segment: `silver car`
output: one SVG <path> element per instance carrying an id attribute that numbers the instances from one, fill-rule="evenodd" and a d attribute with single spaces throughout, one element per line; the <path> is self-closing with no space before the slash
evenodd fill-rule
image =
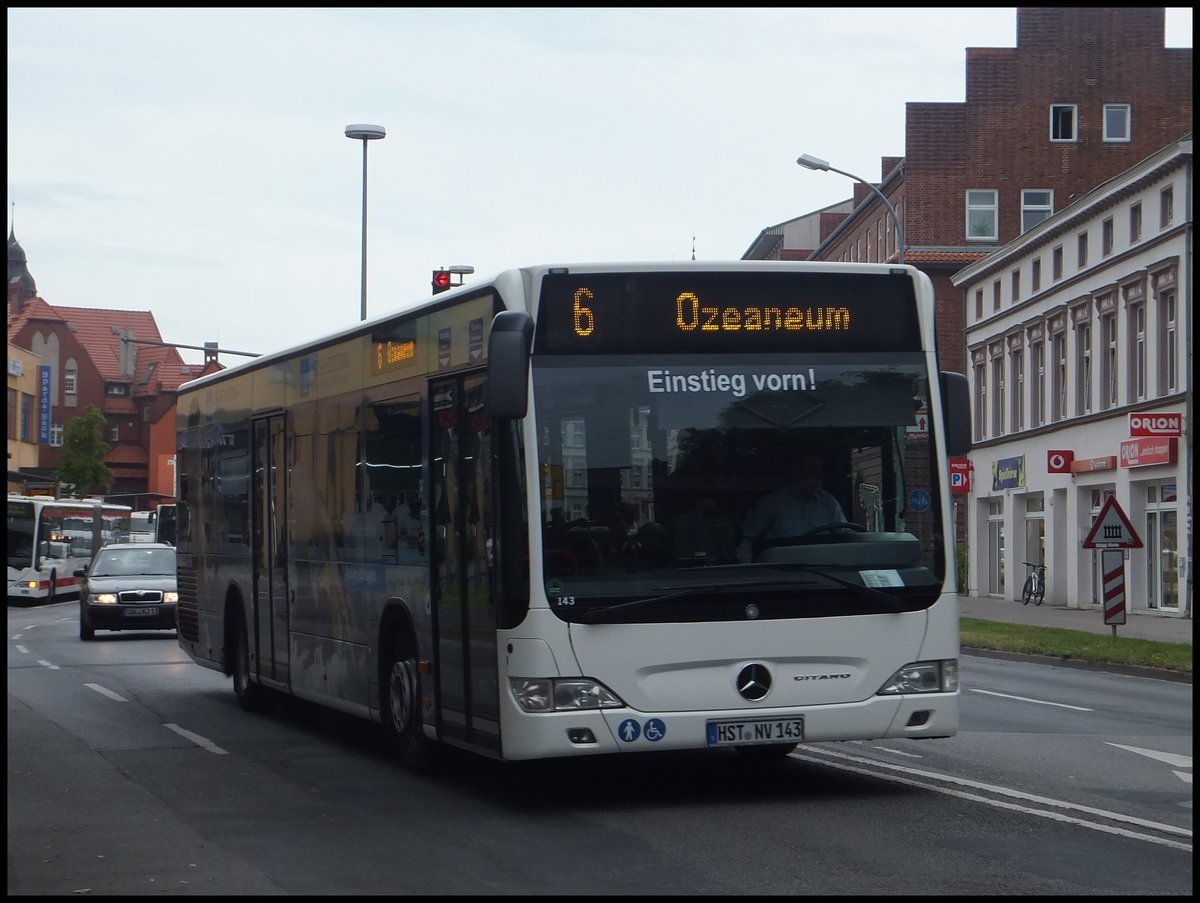
<path id="1" fill-rule="evenodd" d="M 176 549 L 167 543 L 138 542 L 108 544 L 99 550 L 88 567 L 75 572 L 82 579 L 80 594 L 80 640 L 94 640 L 95 630 L 174 630 L 177 626 L 177 604 Z"/>

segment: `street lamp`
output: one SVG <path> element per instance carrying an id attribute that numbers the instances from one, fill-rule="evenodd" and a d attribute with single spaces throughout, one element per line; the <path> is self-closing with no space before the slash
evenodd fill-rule
<path id="1" fill-rule="evenodd" d="M 366 287 L 367 227 L 367 145 L 369 141 L 386 137 L 386 129 L 378 124 L 349 124 L 345 128 L 346 137 L 357 140 L 362 140 L 363 146 L 362 207 L 361 287 L 361 320 L 365 320 L 367 316 Z"/>
<path id="2" fill-rule="evenodd" d="M 826 161 L 807 154 L 802 154 L 796 161 L 798 165 L 811 170 L 830 171 L 840 174 L 855 180 L 866 186 L 882 201 L 892 218 L 895 226 L 898 263 L 904 263 L 904 236 L 902 224 L 895 208 L 886 196 L 875 185 L 855 174 L 833 167 Z"/>

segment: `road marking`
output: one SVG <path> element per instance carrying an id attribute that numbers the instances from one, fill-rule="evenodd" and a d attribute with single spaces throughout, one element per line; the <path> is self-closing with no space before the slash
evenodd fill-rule
<path id="1" fill-rule="evenodd" d="M 1178 768 L 1192 768 L 1192 756 L 1175 754 L 1109 742 L 1106 744 L 1122 749 L 1153 759 Z"/>
<path id="2" fill-rule="evenodd" d="M 94 683 L 86 683 L 85 686 L 115 701 L 122 702 L 127 702 L 128 700 L 116 693 Z"/>
<path id="3" fill-rule="evenodd" d="M 792 757 L 908 785 L 921 787 L 961 798 L 1069 823 L 1105 832 L 1148 841 L 1188 851 L 1192 850 L 1192 844 L 1152 836 L 1123 828 L 1105 825 L 1061 813 L 1032 808 L 932 784 L 916 779 L 921 778 L 959 785 L 1043 805 L 1084 813 L 1119 822 L 1188 838 L 1193 837 L 1190 829 L 1142 819 L 1124 814 L 1040 796 L 1003 787 L 938 773 L 919 770 L 896 764 L 850 755 L 814 746 L 792 752 Z M 867 768 L 825 760 L 823 756 L 871 766 Z M 900 772 L 911 777 L 883 774 L 879 772 L 880 768 Z"/>
<path id="4" fill-rule="evenodd" d="M 217 746 L 211 741 L 201 736 L 172 723 L 165 723 L 164 726 L 210 752 L 220 755 L 228 755 L 227 751 Z"/>
<path id="5" fill-rule="evenodd" d="M 924 758 L 924 756 L 922 755 L 882 746 L 873 746 L 873 748 L 885 753 L 918 759 Z"/>
<path id="6" fill-rule="evenodd" d="M 44 660 L 38 660 L 38 664 L 40 664 L 52 670 L 61 670 L 59 666 L 53 664 L 48 661 Z"/>
<path id="7" fill-rule="evenodd" d="M 29 650 L 22 645 L 18 644 L 15 648 L 20 652 L 24 654 L 28 654 Z"/>
<path id="8" fill-rule="evenodd" d="M 1059 707 L 1086 712 L 1091 712 L 1095 709 L 1054 702 L 990 691 L 972 688 L 967 688 L 972 692 L 1038 704 Z"/>

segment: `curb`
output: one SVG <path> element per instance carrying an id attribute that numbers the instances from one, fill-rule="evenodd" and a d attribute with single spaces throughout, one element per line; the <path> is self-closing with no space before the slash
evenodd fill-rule
<path id="1" fill-rule="evenodd" d="M 1193 673 L 1147 666 L 1100 662 L 1094 662 L 1053 656 L 995 650 L 962 646 L 961 653 L 980 657 L 1021 661 L 1086 670 L 1103 671 L 1126 675 L 1193 684 Z"/>

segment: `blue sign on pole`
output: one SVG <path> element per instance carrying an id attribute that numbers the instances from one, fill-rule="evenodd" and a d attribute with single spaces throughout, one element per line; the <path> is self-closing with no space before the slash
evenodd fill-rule
<path id="1" fill-rule="evenodd" d="M 931 502 L 931 498 L 928 492 L 922 489 L 918 489 L 911 492 L 908 499 L 908 507 L 913 511 L 918 513 L 923 512 L 929 509 Z"/>
<path id="2" fill-rule="evenodd" d="M 38 444 L 49 445 L 50 441 L 51 421 L 51 365 L 39 365 L 39 388 L 38 392 L 39 420 Z"/>

